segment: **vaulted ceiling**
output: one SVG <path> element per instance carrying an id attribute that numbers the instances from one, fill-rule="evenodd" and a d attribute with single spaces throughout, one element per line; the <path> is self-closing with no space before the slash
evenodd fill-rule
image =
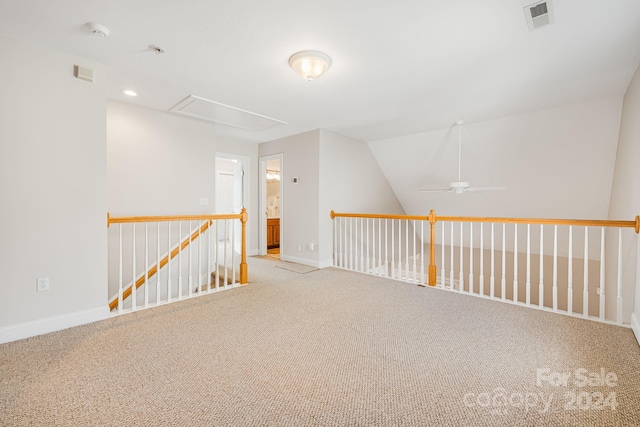
<path id="1" fill-rule="evenodd" d="M 555 24 L 529 32 L 523 8 L 533 0 L 405 0 L 396 2 L 377 0 L 274 0 L 270 1 L 174 0 L 139 1 L 123 0 L 5 0 L 0 3 L 0 34 L 85 58 L 108 66 L 108 98 L 166 111 L 190 94 L 288 122 L 265 131 L 249 131 L 218 125 L 219 136 L 261 142 L 317 128 L 321 128 L 368 142 L 448 127 L 458 118 L 474 122 L 623 94 L 640 59 L 640 1 L 554 0 Z M 308 49 L 320 50 L 332 57 L 333 65 L 323 77 L 310 83 L 290 70 L 287 59 L 295 52 Z M 107 26 L 112 33 L 106 38 L 98 38 L 87 32 L 83 25 L 91 20 Z M 133 87 L 140 95 L 129 99 L 120 90 Z M 153 43 L 166 51 L 158 56 L 147 48 Z"/>

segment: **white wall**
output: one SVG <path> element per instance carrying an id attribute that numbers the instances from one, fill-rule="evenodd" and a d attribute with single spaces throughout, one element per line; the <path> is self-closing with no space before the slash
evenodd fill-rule
<path id="1" fill-rule="evenodd" d="M 636 215 L 640 215 L 640 96 L 640 66 L 631 81 L 624 97 L 616 159 L 609 212 L 609 219 L 633 220 Z M 626 283 L 634 284 L 634 275 L 637 281 L 636 269 L 640 268 L 640 255 L 637 251 L 638 235 L 623 241 L 623 266 Z M 640 280 L 635 285 L 634 331 L 640 342 Z"/>
<path id="2" fill-rule="evenodd" d="M 281 179 L 283 183 L 283 192 L 281 199 L 280 223 L 283 235 L 280 245 L 280 259 L 298 262 L 315 266 L 319 265 L 319 256 L 317 250 L 311 251 L 307 245 L 311 242 L 317 243 L 319 236 L 319 179 L 320 175 L 319 166 L 319 154 L 320 130 L 316 130 L 264 143 L 259 145 L 259 153 L 260 157 L 283 153 L 283 161 L 281 165 Z M 299 181 L 296 185 L 292 181 L 292 177 L 298 177 Z M 300 245 L 301 251 L 297 250 Z"/>
<path id="3" fill-rule="evenodd" d="M 322 266 L 332 265 L 333 243 L 333 223 L 329 215 L 330 211 L 349 213 L 365 213 L 404 214 L 402 207 L 395 195 L 372 153 L 367 143 L 323 130 L 320 130 L 320 153 L 319 161 L 320 165 L 319 242 L 318 248 L 320 262 Z"/>
<path id="4" fill-rule="evenodd" d="M 101 319 L 107 316 L 106 210 L 105 70 L 102 66 L 74 57 L 0 37 L 0 162 L 0 236 L 0 343 Z M 91 83 L 73 78 L 74 63 L 94 70 L 95 81 Z M 50 291 L 36 293 L 36 277 L 50 277 Z"/>
<path id="5" fill-rule="evenodd" d="M 257 163 L 258 145 L 254 143 L 222 140 L 216 136 L 216 126 L 211 123 L 114 101 L 108 101 L 107 107 L 108 199 L 108 208 L 111 216 L 132 215 L 166 215 L 206 213 L 213 213 L 215 194 L 215 153 L 225 153 L 250 157 L 249 177 L 257 177 Z M 250 178 L 250 202 L 247 208 L 249 215 L 249 251 L 257 251 L 258 245 L 258 184 L 255 178 Z M 200 206 L 201 197 L 209 198 L 209 206 Z"/>
<path id="6" fill-rule="evenodd" d="M 483 122 L 465 124 L 463 128 L 462 151 L 462 180 L 470 182 L 472 186 L 506 186 L 507 190 L 502 192 L 457 194 L 445 193 L 420 193 L 419 188 L 448 187 L 449 181 L 457 181 L 457 129 L 453 123 L 450 128 L 368 143 L 406 213 L 416 215 L 427 215 L 432 207 L 439 215 L 457 215 L 523 217 L 545 217 L 607 219 L 622 103 L 622 98 L 615 97 Z"/>

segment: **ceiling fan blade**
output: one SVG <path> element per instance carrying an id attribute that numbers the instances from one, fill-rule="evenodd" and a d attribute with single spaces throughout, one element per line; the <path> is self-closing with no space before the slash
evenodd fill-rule
<path id="1" fill-rule="evenodd" d="M 466 189 L 465 190 L 465 191 L 472 192 L 482 192 L 495 191 L 499 191 L 506 190 L 506 187 L 470 187 Z"/>
<path id="2" fill-rule="evenodd" d="M 437 193 L 450 192 L 454 191 L 450 188 L 442 188 L 438 189 L 425 189 L 419 190 L 417 191 L 431 193 Z"/>

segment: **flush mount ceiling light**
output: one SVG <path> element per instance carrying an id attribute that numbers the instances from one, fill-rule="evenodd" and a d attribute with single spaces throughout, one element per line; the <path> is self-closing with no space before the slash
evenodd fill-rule
<path id="1" fill-rule="evenodd" d="M 106 27 L 100 24 L 93 22 L 89 22 L 85 24 L 85 28 L 91 33 L 96 36 L 104 38 L 109 36 L 108 35 L 110 34 L 110 30 Z"/>
<path id="2" fill-rule="evenodd" d="M 302 77 L 309 81 L 317 79 L 329 69 L 331 65 L 331 60 L 328 55 L 317 51 L 302 51 L 292 55 L 289 59 L 289 65 Z"/>
<path id="3" fill-rule="evenodd" d="M 127 90 L 123 90 L 120 92 L 128 96 L 132 97 L 136 97 L 138 94 L 134 91 L 130 89 L 125 89 Z"/>

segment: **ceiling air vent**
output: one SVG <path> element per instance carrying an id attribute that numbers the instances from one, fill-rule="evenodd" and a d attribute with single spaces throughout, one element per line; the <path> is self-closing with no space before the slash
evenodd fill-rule
<path id="1" fill-rule="evenodd" d="M 552 0 L 545 0 L 543 1 L 537 2 L 524 7 L 524 11 L 529 30 L 532 31 L 538 28 L 554 23 L 553 8 Z"/>

